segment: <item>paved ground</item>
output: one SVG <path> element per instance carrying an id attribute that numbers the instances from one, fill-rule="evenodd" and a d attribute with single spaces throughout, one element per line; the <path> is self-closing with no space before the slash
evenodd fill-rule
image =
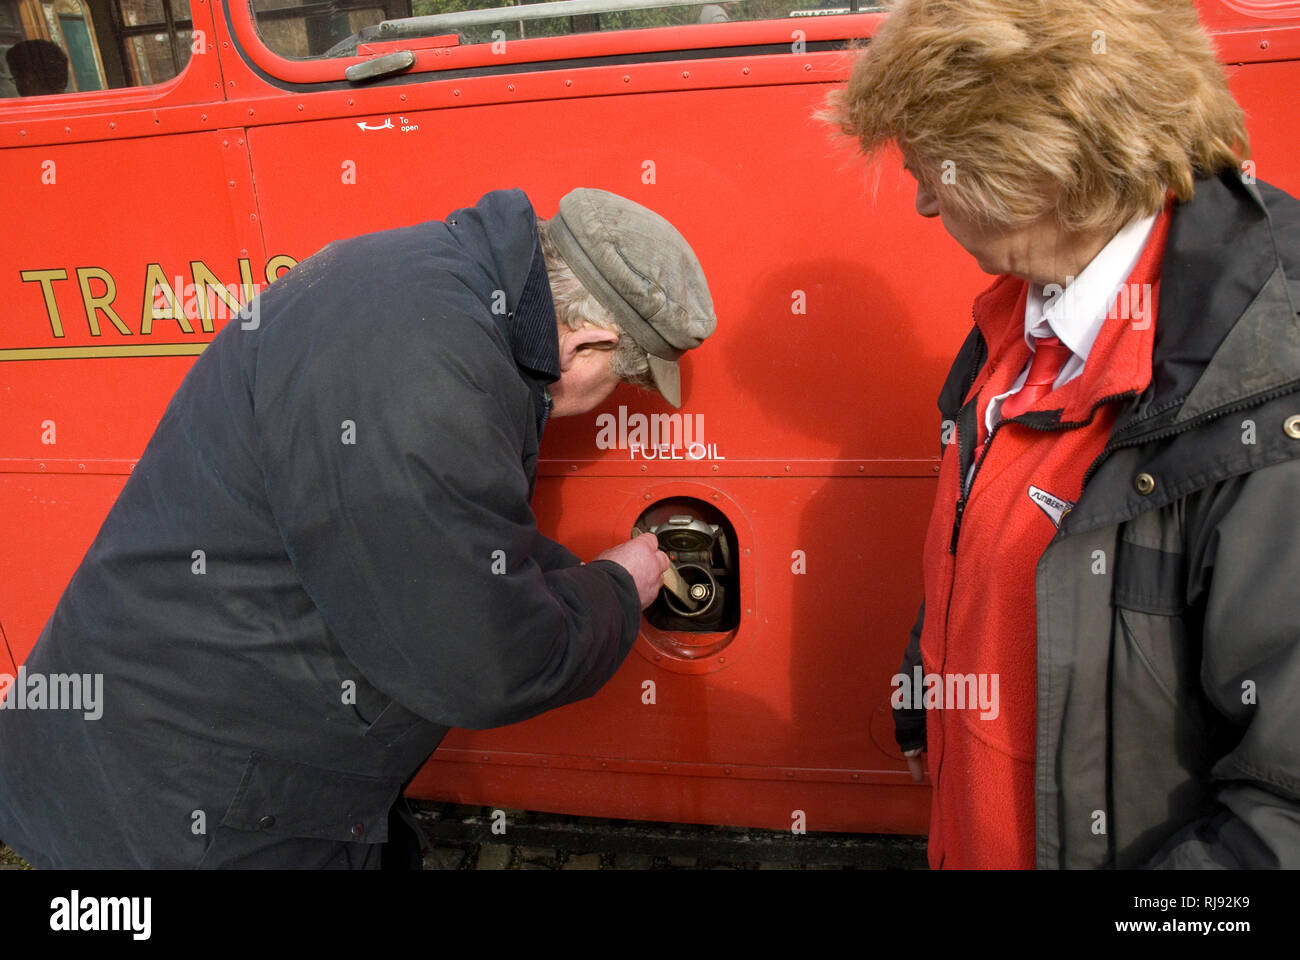
<path id="1" fill-rule="evenodd" d="M 440 847 L 432 849 L 425 857 L 425 869 L 492 870 L 722 870 L 853 870 L 850 866 L 774 862 L 770 861 L 728 861 L 676 856 L 670 857 L 629 854 L 596 853 L 574 854 L 560 849 L 516 847 L 499 844 L 475 844 L 464 847 Z"/>
<path id="2" fill-rule="evenodd" d="M 11 869 L 9 870 L 26 869 L 30 869 L 26 863 L 2 843 L 0 843 L 0 870 Z"/>
<path id="3" fill-rule="evenodd" d="M 431 845 L 424 858 L 425 869 L 458 870 L 698 870 L 702 869 L 761 870 L 925 869 L 925 842 L 923 838 L 862 835 L 829 835 L 796 837 L 787 832 L 693 825 L 652 823 L 570 817 L 522 811 L 432 803 L 412 803 Z M 493 823 L 505 830 L 505 836 L 493 836 Z"/>
<path id="4" fill-rule="evenodd" d="M 925 869 L 924 839 L 907 837 L 833 836 L 798 838 L 774 831 L 577 818 L 521 811 L 431 803 L 411 804 L 431 841 L 423 862 L 426 870 L 829 870 L 886 868 Z M 19 857 L 0 842 L 0 869 L 30 869 Z M 493 835 L 493 824 L 506 831 L 503 836 Z M 814 855 L 800 860 L 801 849 Z M 525 842 L 510 842 L 513 833 Z"/>
<path id="5" fill-rule="evenodd" d="M 590 853 L 579 854 L 551 848 L 535 848 L 497 844 L 479 844 L 469 843 L 464 845 L 431 847 L 424 859 L 425 870 L 577 870 L 790 869 L 854 869 L 850 867 L 764 862 L 729 862 L 687 857 L 658 857 L 634 854 Z M 8 848 L 0 844 L 0 870 L 21 870 L 31 868 Z"/>

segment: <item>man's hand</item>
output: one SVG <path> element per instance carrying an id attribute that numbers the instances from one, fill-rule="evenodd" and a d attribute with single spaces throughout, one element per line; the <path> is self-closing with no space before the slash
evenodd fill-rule
<path id="1" fill-rule="evenodd" d="M 654 534 L 646 533 L 603 552 L 594 559 L 613 561 L 624 567 L 635 581 L 643 610 L 653 602 L 663 584 L 663 575 L 669 564 L 669 558 L 658 546 L 658 539 Z"/>
<path id="2" fill-rule="evenodd" d="M 903 755 L 905 757 L 911 777 L 916 782 L 922 782 L 925 774 L 925 761 L 921 758 L 925 751 L 921 747 L 910 751 L 905 751 Z"/>

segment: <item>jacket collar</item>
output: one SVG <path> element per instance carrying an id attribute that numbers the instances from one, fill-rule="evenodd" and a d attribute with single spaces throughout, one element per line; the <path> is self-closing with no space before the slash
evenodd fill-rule
<path id="1" fill-rule="evenodd" d="M 506 342 L 521 376 L 532 394 L 538 436 L 542 433 L 552 405 L 546 386 L 558 380 L 561 373 L 554 303 L 536 225 L 536 215 L 526 195 L 519 189 L 493 191 L 485 194 L 475 206 L 456 210 L 445 220 L 454 237 L 488 273 L 491 287 L 489 307 L 494 322 Z"/>
<path id="2" fill-rule="evenodd" d="M 1080 502 L 1062 521 L 1056 539 L 1119 522 L 1166 505 L 1222 480 L 1300 456 L 1300 445 L 1272 425 L 1295 411 L 1300 384 L 1300 321 L 1295 312 L 1300 289 L 1300 202 L 1272 187 L 1244 184 L 1234 170 L 1199 182 L 1193 202 L 1175 206 L 1163 266 L 1155 335 L 1152 384 L 1123 413 L 1103 452 L 1089 468 Z M 1143 490 L 1136 483 L 1143 474 L 1156 485 Z"/>
<path id="3" fill-rule="evenodd" d="M 1062 520 L 1058 537 L 1127 519 L 1215 481 L 1299 455 L 1300 446 L 1277 431 L 1268 431 L 1255 446 L 1241 442 L 1241 419 L 1225 414 L 1281 404 L 1290 409 L 1300 388 L 1300 233 L 1300 201 L 1267 184 L 1245 184 L 1235 169 L 1198 180 L 1193 201 L 1174 205 L 1162 267 L 1151 384 L 1123 410 L 1104 452 L 1089 469 L 1090 480 L 1077 507 Z M 945 419 L 960 418 L 963 400 L 989 354 L 980 330 L 974 324 L 941 391 L 939 405 Z M 1158 472 L 1164 481 L 1150 497 L 1133 492 L 1134 470 Z M 965 447 L 970 425 L 957 433 Z"/>
<path id="4" fill-rule="evenodd" d="M 1163 261 L 1150 384 L 1121 417 L 1111 437 L 1112 443 L 1134 444 L 1300 388 L 1300 206 L 1300 202 L 1273 187 L 1243 183 L 1236 169 L 1198 180 L 1194 200 L 1174 205 Z M 939 406 L 944 417 L 955 417 L 989 352 L 977 323 L 969 334 L 941 390 Z M 1005 279 L 1001 278 L 981 296 L 992 294 Z"/>
<path id="5" fill-rule="evenodd" d="M 1114 441 L 1132 441 L 1248 405 L 1255 399 L 1300 387 L 1300 329 L 1275 233 L 1279 228 L 1293 232 L 1300 224 L 1300 204 L 1289 198 L 1269 209 L 1256 186 L 1244 183 L 1235 169 L 1198 181 L 1193 201 L 1175 206 L 1163 265 L 1155 337 L 1152 382 L 1111 436 Z M 1289 265 L 1291 276 L 1300 278 L 1300 263 Z M 1290 328 L 1296 335 L 1278 338 L 1278 332 Z"/>
<path id="6" fill-rule="evenodd" d="M 526 195 L 520 189 L 489 191 L 475 206 L 455 210 L 445 221 L 458 242 L 487 272 L 491 287 L 489 308 L 500 331 L 505 337 L 516 365 L 546 384 L 560 378 L 556 316 L 536 226 L 536 215 Z"/>
<path id="7" fill-rule="evenodd" d="M 560 375 L 557 322 L 553 299 L 541 246 L 538 242 L 534 248 L 531 267 L 514 309 L 508 312 L 506 325 L 516 364 L 534 373 L 546 383 L 554 382 Z"/>

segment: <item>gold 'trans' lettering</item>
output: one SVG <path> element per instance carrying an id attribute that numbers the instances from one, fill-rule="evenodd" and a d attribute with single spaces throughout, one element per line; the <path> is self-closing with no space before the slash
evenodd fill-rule
<path id="1" fill-rule="evenodd" d="M 245 330 L 257 329 L 255 298 L 262 288 L 296 265 L 295 258 L 281 254 L 267 259 L 263 272 L 265 282 L 255 281 L 251 260 L 244 256 L 237 260 L 239 283 L 224 282 L 203 259 L 191 259 L 183 271 L 168 271 L 157 261 L 143 265 L 139 286 L 101 266 L 45 267 L 19 270 L 20 279 L 29 291 L 17 308 L 20 318 L 44 311 L 44 335 L 35 324 L 19 333 L 11 325 L 9 337 L 22 336 L 23 340 L 0 347 L 0 361 L 98 357 L 199 355 L 220 323 L 238 321 Z M 43 334 L 47 344 L 38 345 Z"/>

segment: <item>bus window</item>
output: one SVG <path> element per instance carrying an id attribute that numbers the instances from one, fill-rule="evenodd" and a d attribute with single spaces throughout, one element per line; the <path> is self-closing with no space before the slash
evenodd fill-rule
<path id="1" fill-rule="evenodd" d="M 642 0 L 546 0 L 509 5 L 480 0 L 253 0 L 253 10 L 259 33 L 270 48 L 284 57 L 309 58 L 355 55 L 358 42 L 420 36 L 455 35 L 460 45 L 590 32 L 854 13 L 880 8 L 879 0 Z M 386 20 L 398 31 L 378 34 L 377 25 Z"/>
<path id="2" fill-rule="evenodd" d="M 329 0 L 253 0 L 252 8 L 258 32 L 269 48 L 285 57 L 303 59 L 321 56 L 340 40 L 385 20 L 411 17 L 411 0 Z"/>
<path id="3" fill-rule="evenodd" d="M 0 0 L 0 97 L 22 97 L 101 90 L 160 83 L 178 75 L 191 58 L 192 24 L 188 0 Z"/>

